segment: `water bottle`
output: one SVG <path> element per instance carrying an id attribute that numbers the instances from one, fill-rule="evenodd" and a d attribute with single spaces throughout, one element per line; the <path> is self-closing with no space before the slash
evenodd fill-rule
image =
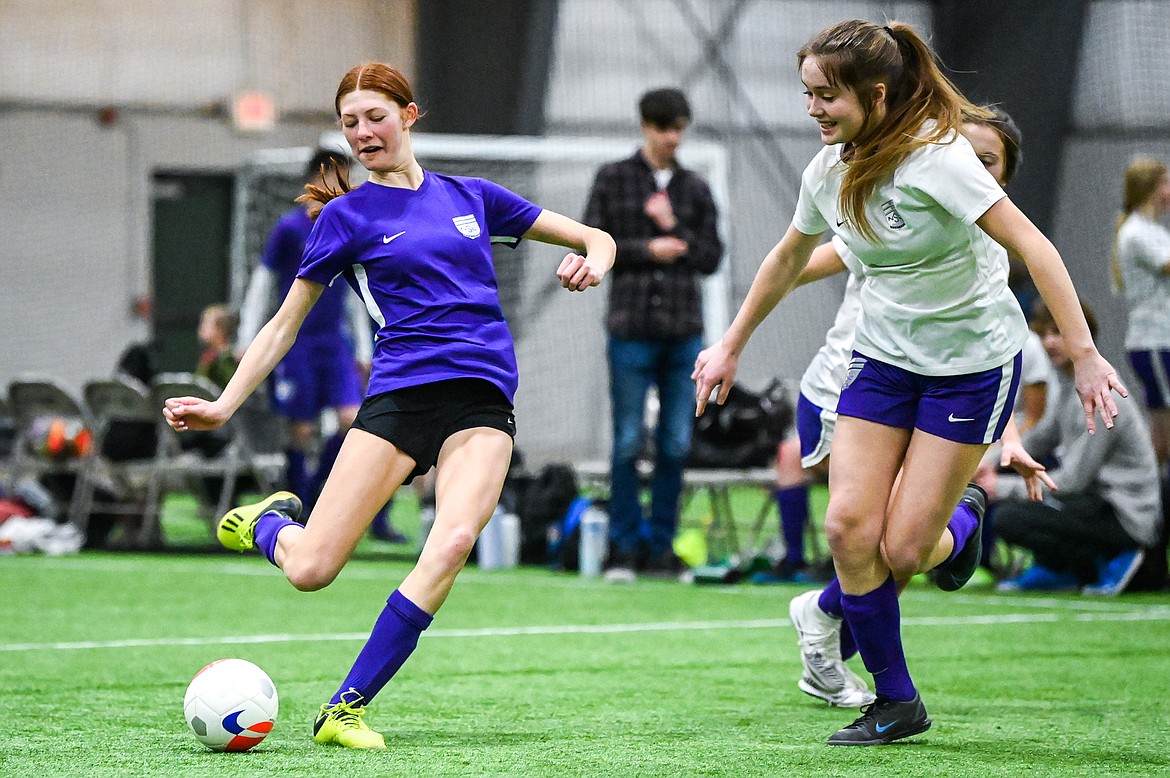
<path id="1" fill-rule="evenodd" d="M 500 569 L 503 565 L 503 521 L 504 511 L 498 505 L 477 539 L 476 543 L 477 559 L 477 566 L 482 570 Z"/>
<path id="2" fill-rule="evenodd" d="M 591 506 L 582 513 L 579 528 L 579 574 L 584 577 L 596 577 L 600 575 L 608 551 L 608 514 L 599 507 Z"/>
<path id="3" fill-rule="evenodd" d="M 505 512 L 497 518 L 501 523 L 501 546 L 502 568 L 516 568 L 519 564 L 521 539 L 520 534 L 520 519 L 516 514 Z"/>

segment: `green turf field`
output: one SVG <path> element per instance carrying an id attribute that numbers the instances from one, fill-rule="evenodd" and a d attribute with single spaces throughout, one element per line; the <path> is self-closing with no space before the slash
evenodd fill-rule
<path id="1" fill-rule="evenodd" d="M 86 554 L 62 558 L 0 558 L 0 585 L 6 596 L 0 627 L 0 776 L 468 775 L 691 776 L 813 775 L 970 776 L 1169 775 L 1170 766 L 1170 596 L 1135 595 L 1106 601 L 1069 596 L 1043 598 L 911 588 L 904 597 L 905 635 L 912 667 L 935 724 L 913 742 L 881 748 L 846 749 L 823 746 L 824 739 L 856 714 L 824 707 L 795 688 L 799 664 L 785 610 L 797 586 L 696 587 L 656 580 L 620 587 L 537 570 L 465 572 L 420 649 L 371 708 L 370 723 L 387 735 L 388 751 L 359 754 L 314 744 L 307 734 L 312 716 L 343 676 L 388 593 L 409 568 L 405 561 L 354 560 L 334 585 L 316 594 L 300 594 L 256 556 Z M 253 753 L 214 754 L 195 741 L 185 727 L 180 705 L 188 679 L 207 662 L 226 656 L 241 656 L 265 668 L 280 689 L 281 709 L 276 729 Z"/>

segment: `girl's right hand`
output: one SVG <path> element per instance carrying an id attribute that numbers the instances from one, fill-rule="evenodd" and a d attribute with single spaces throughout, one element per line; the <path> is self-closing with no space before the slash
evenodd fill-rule
<path id="1" fill-rule="evenodd" d="M 163 413 L 168 424 L 177 431 L 203 431 L 217 429 L 227 421 L 228 416 L 215 402 L 193 397 L 181 397 L 165 399 Z"/>
<path id="2" fill-rule="evenodd" d="M 721 340 L 700 352 L 691 376 L 696 383 L 696 418 L 703 414 L 713 391 L 718 387 L 716 402 L 721 405 L 725 402 L 735 379 L 738 365 L 738 355 L 732 353 Z"/>
<path id="3" fill-rule="evenodd" d="M 1128 397 L 1128 391 L 1117 375 L 1113 367 L 1096 350 L 1090 355 L 1074 362 L 1075 383 L 1076 390 L 1081 400 L 1085 415 L 1088 434 L 1096 434 L 1095 417 L 1098 413 L 1106 428 L 1111 430 L 1114 425 L 1113 420 L 1118 414 L 1118 409 L 1113 397 L 1113 391 L 1124 398 Z"/>

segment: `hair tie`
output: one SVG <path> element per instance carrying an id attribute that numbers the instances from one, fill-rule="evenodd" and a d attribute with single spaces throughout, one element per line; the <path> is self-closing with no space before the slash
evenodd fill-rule
<path id="1" fill-rule="evenodd" d="M 892 38 L 896 41 L 897 37 L 892 29 L 888 26 L 882 26 L 882 29 Z"/>

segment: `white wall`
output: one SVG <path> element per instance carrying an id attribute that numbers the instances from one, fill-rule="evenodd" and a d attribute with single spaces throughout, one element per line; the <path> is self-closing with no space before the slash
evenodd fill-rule
<path id="1" fill-rule="evenodd" d="M 319 134 L 332 126 L 332 99 L 339 76 L 358 62 L 380 58 L 413 73 L 413 0 L 189 0 L 179 3 L 138 0 L 91 0 L 81 3 L 58 0 L 4 0 L 0 5 L 0 264 L 0 388 L 25 371 L 45 372 L 76 388 L 88 378 L 108 375 L 124 345 L 147 336 L 146 324 L 131 313 L 133 299 L 150 294 L 151 221 L 149 183 L 156 170 L 183 170 L 230 173 L 256 149 L 314 144 Z M 283 116 L 275 131 L 261 135 L 236 134 L 221 108 L 243 89 L 260 89 L 272 93 Z M 107 125 L 99 122 L 97 108 L 115 105 L 118 119 Z"/>

